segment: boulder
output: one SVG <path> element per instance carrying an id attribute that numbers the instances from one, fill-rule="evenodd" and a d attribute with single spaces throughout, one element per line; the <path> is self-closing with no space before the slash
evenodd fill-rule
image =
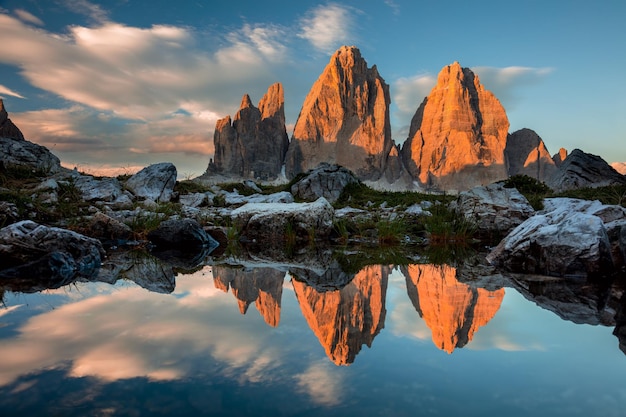
<path id="1" fill-rule="evenodd" d="M 508 271 L 525 273 L 577 278 L 593 278 L 611 275 L 616 269 L 611 254 L 611 245 L 604 223 L 600 217 L 584 212 L 572 212 L 571 205 L 555 203 L 550 211 L 543 211 L 530 218 L 511 231 L 487 257 L 489 262 Z"/>
<path id="2" fill-rule="evenodd" d="M 507 139 L 509 124 L 504 108 L 495 96 L 484 88 L 479 79 L 470 69 L 462 67 L 456 62 L 443 68 L 439 74 L 437 83 L 418 108 L 411 121 L 409 135 L 402 148 L 401 154 L 406 170 L 420 183 L 423 188 L 456 191 L 464 191 L 480 185 L 485 185 L 507 178 L 504 154 Z"/>
<path id="3" fill-rule="evenodd" d="M 293 203 L 294 199 L 292 194 L 286 191 L 270 194 L 253 194 L 248 196 L 240 195 L 235 189 L 235 192 L 224 194 L 224 200 L 227 205 L 241 205 L 249 203 Z"/>
<path id="4" fill-rule="evenodd" d="M 19 219 L 19 211 L 16 204 L 4 201 L 0 201 L 0 227 L 5 226 L 11 224 L 15 222 Z"/>
<path id="5" fill-rule="evenodd" d="M 516 188 L 507 188 L 501 183 L 495 183 L 490 185 L 476 187 L 464 192 L 460 193 L 457 199 L 452 205 L 457 214 L 465 216 L 469 220 L 475 221 L 480 232 L 488 233 L 493 232 L 506 234 L 534 214 L 534 210 L 525 197 Z"/>
<path id="6" fill-rule="evenodd" d="M 623 262 L 626 264 L 626 224 L 625 224 L 621 226 L 620 230 L 620 234 L 619 243 L 621 250 Z"/>
<path id="7" fill-rule="evenodd" d="M 297 239 L 309 240 L 313 233 L 316 238 L 328 237 L 332 230 L 334 209 L 325 198 L 321 197 L 313 203 L 286 203 L 279 204 L 257 203 L 249 203 L 232 211 L 231 215 L 235 226 L 240 230 L 240 237 L 248 241 L 262 242 L 269 246 L 279 245 L 285 242 L 288 234 L 294 234 Z"/>
<path id="8" fill-rule="evenodd" d="M 347 169 L 339 166 L 322 163 L 318 167 L 308 171 L 304 177 L 292 185 L 291 192 L 296 198 L 306 201 L 314 201 L 323 196 L 328 202 L 333 203 L 338 199 L 346 186 L 350 184 L 358 183 L 359 181 L 353 173 Z"/>
<path id="9" fill-rule="evenodd" d="M 166 162 L 151 165 L 143 169 L 129 178 L 124 185 L 136 196 L 152 200 L 156 202 L 169 202 L 173 195 L 173 190 L 176 183 L 177 173 L 176 167 L 171 163 Z"/>
<path id="10" fill-rule="evenodd" d="M 556 164 L 550 155 L 542 139 L 537 133 L 530 129 L 525 128 L 508 135 L 506 145 L 504 152 L 508 175 L 510 176 L 519 175 L 527 175 L 541 182 L 547 181 L 557 170 Z"/>
<path id="11" fill-rule="evenodd" d="M 157 250 L 172 249 L 177 249 L 182 251 L 194 248 L 205 247 L 215 248 L 220 244 L 207 234 L 197 221 L 190 219 L 171 219 L 163 222 L 154 230 L 148 233 L 147 238 L 156 246 Z"/>
<path id="12" fill-rule="evenodd" d="M 97 201 L 114 202 L 125 193 L 120 182 L 117 178 L 109 178 L 95 179 L 94 177 L 85 175 L 79 175 L 73 181 L 74 185 L 81 191 L 82 196 L 85 201 Z"/>
<path id="13" fill-rule="evenodd" d="M 191 207 L 195 208 L 204 205 L 207 201 L 208 197 L 207 193 L 190 193 L 192 194 L 179 195 L 179 202 L 184 206 Z"/>
<path id="14" fill-rule="evenodd" d="M 384 173 L 388 156 L 393 148 L 391 133 L 389 110 L 390 100 L 389 87 L 378 72 L 376 66 L 369 68 L 357 47 L 351 46 L 342 46 L 334 54 L 306 97 L 295 125 L 293 134 L 285 160 L 285 173 L 288 178 L 293 178 L 298 174 L 317 167 L 321 162 L 335 163 L 350 169 L 361 180 L 378 180 Z"/>
<path id="15" fill-rule="evenodd" d="M 61 171 L 60 160 L 46 148 L 25 140 L 20 141 L 8 138 L 0 137 L 0 155 L 2 155 L 0 162 L 0 168 L 25 168 L 33 171 L 37 173 L 49 174 L 53 174 Z"/>
<path id="16" fill-rule="evenodd" d="M 16 140 L 21 141 L 25 140 L 23 135 L 19 128 L 8 118 L 8 114 L 4 106 L 3 100 L 0 97 L 0 138 L 7 138 Z"/>
<path id="17" fill-rule="evenodd" d="M 125 243 L 133 238 L 133 231 L 129 226 L 101 212 L 97 212 L 82 226 L 84 230 L 83 233 L 91 237 L 96 238 L 107 244 L 113 245 L 117 245 Z"/>
<path id="18" fill-rule="evenodd" d="M 43 226 L 29 220 L 25 220 L 11 225 L 0 230 L 0 258 L 2 262 L 0 277 L 7 278 L 29 278 L 36 277 L 42 280 L 48 279 L 59 280 L 65 282 L 80 277 L 90 278 L 97 273 L 105 253 L 101 244 L 97 239 L 90 238 L 69 230 L 53 227 Z"/>
<path id="19" fill-rule="evenodd" d="M 594 188 L 613 185 L 626 184 L 626 177 L 618 172 L 599 156 L 586 153 L 576 148 L 561 164 L 553 176 L 547 181 L 547 185 L 557 192 L 588 187 Z"/>

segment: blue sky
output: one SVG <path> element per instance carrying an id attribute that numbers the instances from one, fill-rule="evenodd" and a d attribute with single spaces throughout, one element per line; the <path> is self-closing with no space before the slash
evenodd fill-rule
<path id="1" fill-rule="evenodd" d="M 294 125 L 307 92 L 339 45 L 357 45 L 369 66 L 376 65 L 391 89 L 393 139 L 399 144 L 405 140 L 412 115 L 433 86 L 441 68 L 455 61 L 476 71 L 485 87 L 498 97 L 507 111 L 512 131 L 528 126 L 542 137 L 551 153 L 579 148 L 613 162 L 626 162 L 626 83 L 623 76 L 626 65 L 626 2 L 621 0 L 465 1 L 392 0 L 327 2 L 313 1 L 251 1 L 223 2 L 144 0 L 0 0 L 0 94 L 12 118 L 29 140 L 49 147 L 67 166 L 93 172 L 131 171 L 154 162 L 174 161 L 181 177 L 201 175 L 213 153 L 213 131 L 216 120 L 237 111 L 242 95 L 248 93 L 257 104 L 269 85 L 279 80 L 284 86 L 287 126 Z"/>

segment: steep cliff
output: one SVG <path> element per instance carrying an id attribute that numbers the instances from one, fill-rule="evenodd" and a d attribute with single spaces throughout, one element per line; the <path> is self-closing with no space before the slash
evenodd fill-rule
<path id="1" fill-rule="evenodd" d="M 418 264 L 400 268 L 405 276 L 408 295 L 417 311 L 431 330 L 433 343 L 440 349 L 452 354 L 455 348 L 461 348 L 471 341 L 476 331 L 490 321 L 499 309 L 504 296 L 504 288 L 492 292 L 482 288 L 475 288 L 458 281 L 456 277 L 457 269 L 446 265 Z"/>
<path id="2" fill-rule="evenodd" d="M 352 363 L 364 344 L 371 346 L 374 338 L 383 329 L 386 312 L 385 299 L 389 272 L 387 267 L 378 265 L 367 267 L 357 273 L 353 280 L 340 290 L 321 292 L 301 281 L 292 280 L 295 293 L 307 323 L 313 331 L 324 348 L 328 357 L 337 365 L 348 365 Z"/>
<path id="3" fill-rule="evenodd" d="M 446 190 L 466 190 L 475 186 L 488 184 L 507 177 L 504 155 L 509 124 L 504 108 L 492 93 L 484 89 L 478 78 L 470 69 L 462 67 L 456 62 L 443 68 L 439 74 L 437 84 L 418 108 L 412 120 L 408 137 L 402 148 L 402 158 L 409 173 L 425 187 Z"/>
<path id="4" fill-rule="evenodd" d="M 259 102 L 258 108 L 253 105 L 250 98 L 247 94 L 243 96 L 240 107 L 232 122 L 230 116 L 220 119 L 216 124 L 214 135 L 215 154 L 213 163 L 208 170 L 228 175 L 240 176 L 245 178 L 272 179 L 276 178 L 281 172 L 284 159 L 289 143 L 285 125 L 284 104 L 284 92 L 280 83 L 274 83 Z"/>
<path id="5" fill-rule="evenodd" d="M 387 158 L 392 148 L 389 108 L 390 101 L 389 88 L 374 66 L 370 69 L 356 47 L 342 46 L 331 58 L 329 63 L 312 87 L 305 100 L 295 126 L 285 163 L 287 177 L 292 178 L 297 174 L 316 167 L 321 162 L 335 163 L 351 170 L 362 180 L 377 180 L 384 172 Z"/>
<path id="6" fill-rule="evenodd" d="M 537 133 L 530 129 L 524 128 L 513 133 L 508 136 L 504 152 L 507 171 L 509 176 L 518 175 L 527 175 L 536 179 L 542 182 L 546 182 L 557 170 L 556 164 L 550 155 L 542 139 Z"/>
<path id="7" fill-rule="evenodd" d="M 3 100 L 0 98 L 0 137 L 4 138 L 8 138 L 22 141 L 25 140 L 23 135 L 19 128 L 8 118 L 8 114 L 4 106 Z"/>

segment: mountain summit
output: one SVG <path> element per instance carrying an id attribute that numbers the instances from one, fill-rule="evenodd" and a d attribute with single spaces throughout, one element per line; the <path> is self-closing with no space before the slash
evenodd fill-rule
<path id="1" fill-rule="evenodd" d="M 376 66 L 369 68 L 356 46 L 343 46 L 337 50 L 324 70 L 312 87 L 306 98 L 296 123 L 286 159 L 286 174 L 290 178 L 317 166 L 322 162 L 335 163 L 352 170 L 361 180 L 376 180 L 381 177 L 385 169 L 386 162 L 393 145 L 391 134 L 389 112 L 390 98 L 388 86 L 378 72 Z"/>
<path id="2" fill-rule="evenodd" d="M 8 138 L 22 141 L 25 140 L 23 135 L 19 128 L 8 118 L 8 114 L 4 106 L 3 100 L 0 98 L 0 137 Z"/>
<path id="3" fill-rule="evenodd" d="M 418 108 L 411 122 L 409 135 L 402 149 L 403 162 L 408 171 L 423 187 L 459 191 L 507 178 L 504 156 L 509 124 L 504 108 L 495 96 L 484 88 L 475 74 L 470 69 L 462 67 L 456 62 L 443 68 L 439 74 L 437 83 Z"/>

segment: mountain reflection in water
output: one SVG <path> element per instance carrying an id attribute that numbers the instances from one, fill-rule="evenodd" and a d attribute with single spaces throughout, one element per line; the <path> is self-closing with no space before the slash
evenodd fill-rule
<path id="1" fill-rule="evenodd" d="M 572 408 L 588 415 L 607 415 L 626 406 L 626 394 L 617 386 L 626 371 L 626 360 L 608 326 L 619 336 L 623 334 L 622 288 L 618 285 L 571 282 L 545 277 L 503 276 L 490 269 L 470 262 L 450 264 L 369 265 L 347 271 L 331 257 L 297 262 L 237 259 L 210 266 L 185 265 L 188 274 L 153 257 L 117 255 L 103 269 L 96 280 L 45 290 L 12 283 L 2 287 L 4 307 L 0 311 L 0 399 L 0 415 L 118 415 L 278 415 L 351 415 L 382 414 L 409 415 L 427 409 L 445 415 L 489 415 L 489 410 L 508 415 L 571 415 Z M 470 386 L 461 381 L 482 374 L 481 381 Z M 595 400 L 577 401 L 583 391 Z M 556 390 L 546 398 L 542 389 Z M 567 389 L 575 396 L 557 394 Z M 259 314 L 249 314 L 252 304 Z"/>

